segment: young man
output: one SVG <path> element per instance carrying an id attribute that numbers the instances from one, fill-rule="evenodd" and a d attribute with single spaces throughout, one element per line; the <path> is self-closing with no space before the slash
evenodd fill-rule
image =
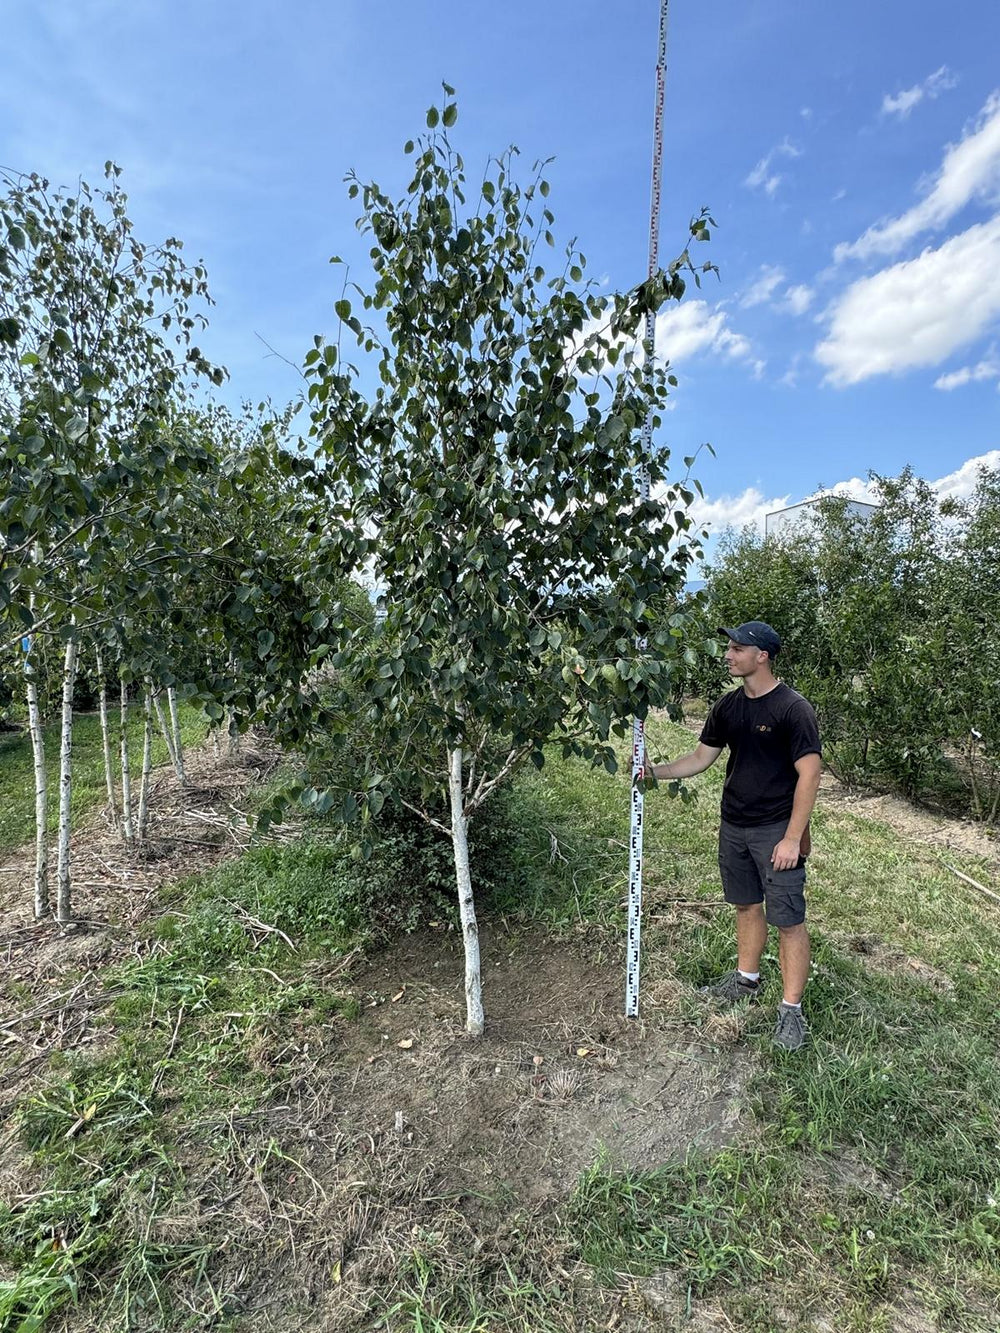
<path id="1" fill-rule="evenodd" d="M 809 1032 L 800 1006 L 809 971 L 809 940 L 805 921 L 805 859 L 810 850 L 809 822 L 820 780 L 821 752 L 814 708 L 800 695 L 774 677 L 773 666 L 782 641 L 765 622 L 753 621 L 718 631 L 730 641 L 724 658 L 731 676 L 743 686 L 725 694 L 713 705 L 694 750 L 670 762 L 652 765 L 656 779 L 688 778 L 709 768 L 727 745 L 730 751 L 722 797 L 719 860 L 725 899 L 736 907 L 737 969 L 705 990 L 730 1005 L 755 999 L 760 984 L 759 967 L 770 924 L 778 928 L 783 997 L 774 1034 L 774 1043 L 791 1051 L 801 1047 Z"/>

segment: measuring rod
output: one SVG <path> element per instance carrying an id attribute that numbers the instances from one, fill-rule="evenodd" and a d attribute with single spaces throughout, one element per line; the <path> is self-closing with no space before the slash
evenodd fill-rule
<path id="1" fill-rule="evenodd" d="M 626 1016 L 638 1015 L 642 900 L 642 873 L 644 798 L 640 783 L 645 774 L 646 758 L 645 727 L 643 718 L 635 717 L 633 721 L 632 746 L 631 822 L 629 847 L 628 912 L 625 1003 Z M 653 279 L 658 271 L 659 222 L 661 199 L 663 145 L 663 126 L 668 0 L 661 0 L 656 69 L 648 266 L 648 276 Z M 642 433 L 642 460 L 640 466 L 640 492 L 642 501 L 649 499 L 650 485 L 648 463 L 652 450 L 652 411 L 647 416 Z M 648 369 L 652 376 L 655 347 L 655 311 L 647 312 L 644 334 Z M 635 648 L 640 652 L 645 650 L 647 642 L 639 625 Z"/>

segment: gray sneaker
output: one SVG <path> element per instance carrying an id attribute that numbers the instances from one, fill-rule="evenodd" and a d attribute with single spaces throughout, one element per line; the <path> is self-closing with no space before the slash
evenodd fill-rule
<path id="1" fill-rule="evenodd" d="M 789 1007 L 783 1003 L 778 1007 L 777 1020 L 773 1036 L 773 1044 L 789 1051 L 796 1051 L 802 1047 L 808 1036 L 808 1025 L 800 1008 Z"/>
<path id="2" fill-rule="evenodd" d="M 733 970 L 715 983 L 701 988 L 700 992 L 718 1001 L 731 1006 L 755 1000 L 760 988 L 760 981 L 750 981 L 737 970 Z"/>

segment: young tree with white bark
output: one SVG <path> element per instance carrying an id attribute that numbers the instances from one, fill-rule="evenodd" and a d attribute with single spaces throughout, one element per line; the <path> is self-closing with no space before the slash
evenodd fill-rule
<path id="1" fill-rule="evenodd" d="M 307 358 L 314 433 L 352 526 L 336 526 L 343 564 L 367 562 L 386 614 L 381 637 L 336 657 L 379 743 L 363 779 L 340 803 L 345 818 L 359 805 L 375 814 L 401 774 L 404 800 L 451 840 L 464 942 L 468 1031 L 483 1031 L 478 934 L 468 849 L 468 821 L 525 760 L 542 766 L 547 743 L 615 767 L 612 733 L 624 736 L 630 718 L 670 699 L 673 667 L 683 650 L 683 620 L 649 624 L 650 604 L 679 593 L 698 544 L 687 510 L 694 497 L 686 482 L 667 478 L 668 450 L 660 444 L 647 461 L 655 499 L 643 499 L 638 473 L 642 423 L 664 405 L 668 379 L 665 367 L 645 365 L 637 342 L 646 312 L 683 293 L 686 252 L 665 272 L 627 293 L 610 296 L 583 282 L 584 258 L 572 243 L 554 277 L 546 276 L 538 254 L 554 243 L 541 166 L 524 185 L 515 178 L 513 150 L 492 163 L 472 196 L 462 161 L 447 133 L 458 113 L 452 100 L 428 113 L 428 134 L 405 148 L 413 157 L 413 177 L 400 200 L 354 178 L 349 191 L 363 202 L 359 226 L 370 237 L 374 282 L 358 312 L 345 297 L 336 306 L 342 329 L 335 345 L 318 342 Z M 340 342 L 349 331 L 376 361 L 375 392 L 366 394 L 359 373 L 341 359 Z M 636 652 L 634 634 L 643 621 L 649 647 Z M 691 225 L 695 240 L 708 236 L 702 218 Z M 379 320 L 379 331 L 362 325 L 367 315 Z"/>

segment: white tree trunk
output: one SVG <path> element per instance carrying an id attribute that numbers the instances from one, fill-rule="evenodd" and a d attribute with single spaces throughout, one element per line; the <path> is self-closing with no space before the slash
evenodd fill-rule
<path id="1" fill-rule="evenodd" d="M 122 830 L 124 840 L 127 847 L 131 848 L 134 843 L 134 834 L 131 805 L 131 792 L 128 747 L 128 700 L 126 683 L 122 680 L 120 698 L 120 757 L 122 780 L 122 809 L 123 813 Z"/>
<path id="2" fill-rule="evenodd" d="M 36 839 L 36 854 L 34 904 L 34 916 L 40 919 L 50 915 L 48 883 L 47 779 L 45 765 L 44 742 L 37 692 L 37 685 L 30 662 L 30 650 L 25 665 L 29 730 L 32 743 L 35 789 Z"/>
<path id="3" fill-rule="evenodd" d="M 158 689 L 153 696 L 153 703 L 160 730 L 167 748 L 169 759 L 176 772 L 176 758 L 173 737 L 167 722 L 163 706 L 161 693 Z"/>
<path id="4" fill-rule="evenodd" d="M 57 889 L 56 920 L 67 923 L 71 918 L 71 875 L 70 852 L 72 776 L 72 744 L 73 698 L 77 665 L 77 644 L 75 638 L 66 644 L 63 677 L 60 764 L 59 812 L 57 867 Z"/>
<path id="5" fill-rule="evenodd" d="M 481 989 L 481 974 L 479 940 L 469 862 L 467 835 L 467 821 L 463 801 L 463 752 L 461 746 L 449 752 L 449 786 L 452 834 L 460 913 L 465 953 L 465 985 L 467 1008 L 467 1031 L 474 1036 L 483 1035 L 484 1019 Z"/>
<path id="6" fill-rule="evenodd" d="M 153 717 L 151 682 L 147 681 L 144 693 L 144 734 L 142 767 L 136 831 L 139 846 L 144 842 L 148 815 L 148 799 L 152 762 Z"/>
<path id="7" fill-rule="evenodd" d="M 184 766 L 182 741 L 175 695 L 173 688 L 168 686 L 167 693 L 174 746 L 174 764 L 180 786 L 185 789 L 187 782 Z"/>
<path id="8" fill-rule="evenodd" d="M 98 676 L 98 692 L 99 712 L 108 803 L 108 811 L 112 826 L 117 831 L 119 827 L 116 790 L 115 786 L 108 719 L 106 682 L 101 651 L 95 647 L 95 653 Z"/>

